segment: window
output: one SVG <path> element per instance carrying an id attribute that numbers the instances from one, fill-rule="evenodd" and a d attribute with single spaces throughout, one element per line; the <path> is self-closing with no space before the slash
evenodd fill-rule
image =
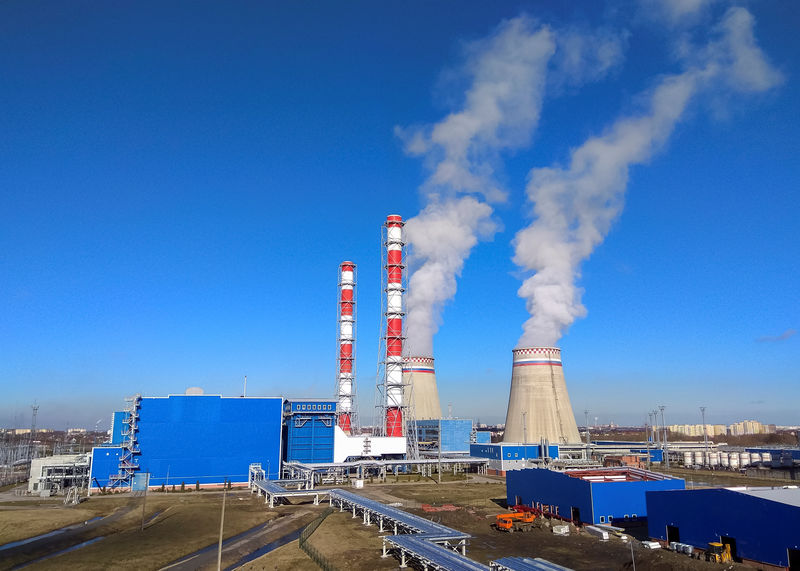
<path id="1" fill-rule="evenodd" d="M 605 516 L 600 516 L 600 523 L 605 523 Z"/>
<path id="2" fill-rule="evenodd" d="M 612 515 L 609 515 L 608 518 L 607 517 L 609 523 L 611 523 L 613 519 Z"/>
<path id="3" fill-rule="evenodd" d="M 627 514 L 625 514 L 624 517 L 624 519 L 627 519 L 625 520 L 629 519 L 629 515 Z"/>
<path id="4" fill-rule="evenodd" d="M 317 405 L 312 405 L 312 410 L 317 410 Z"/>
<path id="5" fill-rule="evenodd" d="M 632 513 L 632 518 L 634 518 L 634 519 L 638 517 L 636 513 L 634 513 L 633 515 Z"/>

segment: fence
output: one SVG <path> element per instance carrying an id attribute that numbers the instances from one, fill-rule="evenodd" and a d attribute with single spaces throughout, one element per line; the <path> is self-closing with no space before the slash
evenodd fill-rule
<path id="1" fill-rule="evenodd" d="M 299 546 L 319 567 L 325 571 L 335 571 L 335 567 L 327 559 L 323 554 L 312 545 L 308 541 L 310 537 L 330 514 L 331 515 L 334 511 L 331 507 L 325 509 L 321 515 L 304 528 L 299 537 Z"/>

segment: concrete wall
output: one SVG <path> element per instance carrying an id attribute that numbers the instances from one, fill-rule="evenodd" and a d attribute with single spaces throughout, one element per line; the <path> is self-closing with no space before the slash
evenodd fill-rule
<path id="1" fill-rule="evenodd" d="M 787 549 L 800 549 L 800 489 L 795 490 L 797 496 L 794 501 L 799 505 L 790 505 L 751 496 L 727 489 L 700 489 L 676 491 L 654 491 L 646 493 L 648 516 L 648 530 L 651 537 L 663 540 L 667 539 L 666 525 L 677 527 L 680 541 L 704 549 L 710 541 L 720 541 L 723 536 L 735 538 L 738 557 L 785 567 L 788 563 Z"/>

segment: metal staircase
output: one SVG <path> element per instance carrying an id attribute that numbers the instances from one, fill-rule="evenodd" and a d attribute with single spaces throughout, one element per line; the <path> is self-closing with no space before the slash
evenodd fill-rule
<path id="1" fill-rule="evenodd" d="M 119 472 L 110 476 L 110 487 L 130 487 L 135 473 L 140 468 L 136 456 L 141 453 L 137 439 L 139 412 L 141 401 L 141 395 L 137 394 L 132 397 L 126 398 L 127 405 L 125 409 L 125 416 L 123 420 L 125 427 L 122 434 L 123 438 L 122 447 L 122 452 L 118 466 Z"/>

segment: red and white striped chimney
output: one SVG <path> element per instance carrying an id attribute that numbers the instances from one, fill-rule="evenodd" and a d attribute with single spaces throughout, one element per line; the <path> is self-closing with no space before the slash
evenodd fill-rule
<path id="1" fill-rule="evenodd" d="M 403 325 L 403 251 L 402 230 L 404 223 L 400 215 L 389 215 L 385 223 L 386 230 L 387 270 L 386 297 L 387 301 L 386 314 L 386 350 L 385 373 L 386 405 L 386 436 L 404 436 L 403 417 L 403 339 L 402 335 Z"/>
<path id="2" fill-rule="evenodd" d="M 337 378 L 338 424 L 346 434 L 350 434 L 352 430 L 353 412 L 353 404 L 355 389 L 354 362 L 355 358 L 354 348 L 355 336 L 355 273 L 356 265 L 352 262 L 346 261 L 340 264 L 338 285 L 339 289 L 338 318 L 339 329 L 338 334 L 339 349 Z"/>

